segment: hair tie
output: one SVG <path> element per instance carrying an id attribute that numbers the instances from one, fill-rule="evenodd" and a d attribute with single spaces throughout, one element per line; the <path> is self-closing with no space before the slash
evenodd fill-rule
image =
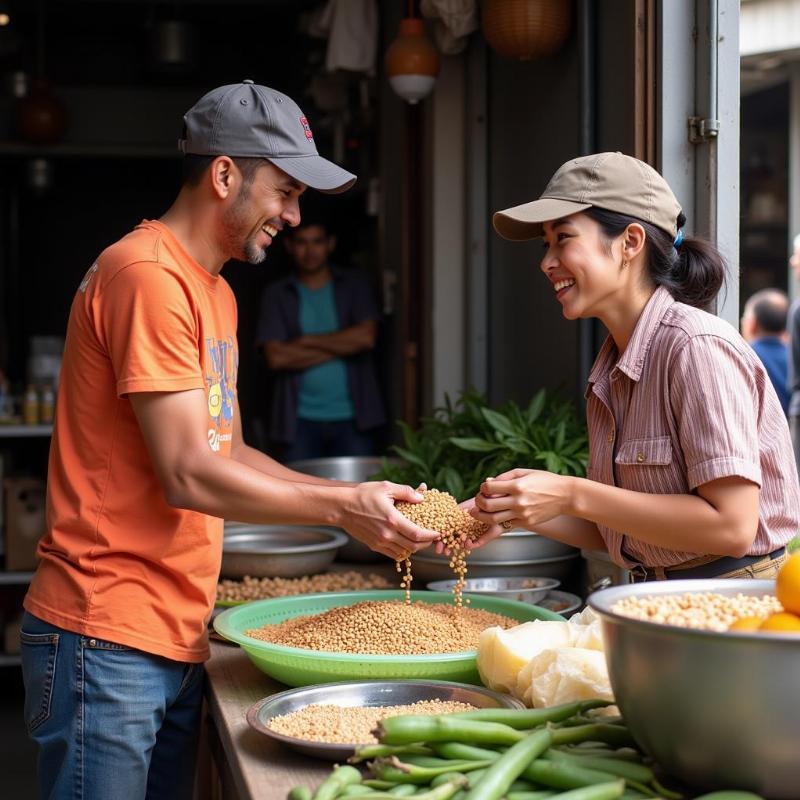
<path id="1" fill-rule="evenodd" d="M 684 234 L 683 229 L 679 230 L 675 239 L 673 243 L 674 248 L 677 250 L 679 249 L 684 239 Z"/>

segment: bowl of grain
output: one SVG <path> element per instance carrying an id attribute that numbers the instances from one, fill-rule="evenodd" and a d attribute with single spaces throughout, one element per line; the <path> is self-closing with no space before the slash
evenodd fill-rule
<path id="1" fill-rule="evenodd" d="M 545 598 L 550 591 L 557 588 L 560 584 L 559 580 L 552 578 L 518 577 L 498 577 L 489 576 L 477 578 L 467 578 L 463 583 L 462 589 L 464 593 L 473 594 L 483 594 L 501 597 L 527 603 L 537 603 Z M 445 580 L 428 582 L 427 589 L 435 591 L 451 591 L 456 584 L 456 580 Z"/>
<path id="2" fill-rule="evenodd" d="M 800 783 L 800 694 L 797 687 L 800 641 L 798 635 L 727 629 L 740 618 L 765 616 L 779 608 L 774 581 L 709 579 L 651 582 L 612 587 L 591 595 L 587 604 L 600 615 L 610 679 L 616 702 L 638 744 L 669 773 L 701 789 L 735 788 L 752 790 L 774 800 L 797 800 Z"/>
<path id="3" fill-rule="evenodd" d="M 406 604 L 406 593 L 400 589 L 314 594 L 255 601 L 225 610 L 214 619 L 214 630 L 224 638 L 240 645 L 257 668 L 276 679 L 291 686 L 361 679 L 385 680 L 406 679 L 442 680 L 480 684 L 476 661 L 477 642 L 483 629 L 497 625 L 505 628 L 534 619 L 559 620 L 559 615 L 533 605 L 489 596 L 473 596 L 469 607 L 457 607 L 451 593 L 424 591 L 411 593 L 411 602 Z"/>
<path id="4" fill-rule="evenodd" d="M 255 703 L 247 712 L 247 720 L 252 728 L 303 754 L 340 762 L 351 756 L 357 746 L 378 743 L 373 730 L 383 718 L 405 714 L 438 714 L 470 711 L 476 708 L 523 708 L 523 704 L 511 696 L 475 686 L 446 681 L 395 680 L 390 683 L 382 681 L 344 681 L 293 689 L 270 696 Z"/>

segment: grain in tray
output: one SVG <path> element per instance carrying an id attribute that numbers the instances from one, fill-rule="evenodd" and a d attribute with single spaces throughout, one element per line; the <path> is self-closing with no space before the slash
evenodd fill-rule
<path id="1" fill-rule="evenodd" d="M 414 703 L 403 705 L 372 707 L 348 707 L 331 704 L 312 704 L 291 713 L 274 717 L 266 724 L 270 730 L 288 737 L 331 744 L 370 744 L 379 742 L 372 732 L 380 721 L 388 717 L 403 715 L 434 715 L 475 710 L 473 705 L 461 702 L 440 700 L 422 700 Z"/>
<path id="2" fill-rule="evenodd" d="M 451 605 L 416 602 L 409 605 L 401 601 L 368 601 L 334 608 L 320 614 L 295 617 L 280 623 L 247 630 L 246 635 L 283 646 L 326 652 L 378 655 L 425 655 L 460 652 L 476 649 L 481 632 L 491 626 L 511 627 L 519 623 L 514 619 L 483 610 L 456 607 Z"/>
<path id="3" fill-rule="evenodd" d="M 312 593 L 320 593 L 346 591 L 358 591 L 390 588 L 390 583 L 380 575 L 370 574 L 366 576 L 354 571 L 334 572 L 294 578 L 266 577 L 262 578 L 247 576 L 242 580 L 223 579 L 218 583 L 216 601 L 221 602 L 239 602 Z"/>
<path id="4" fill-rule="evenodd" d="M 395 507 L 406 517 L 421 527 L 440 532 L 440 540 L 450 555 L 449 565 L 456 575 L 456 582 L 453 588 L 454 602 L 457 607 L 463 606 L 462 593 L 467 573 L 467 543 L 476 540 L 486 531 L 488 526 L 475 519 L 467 512 L 459 507 L 454 497 L 448 493 L 435 489 L 421 490 L 422 502 L 418 503 L 398 502 Z M 401 586 L 406 591 L 406 604 L 411 603 L 410 592 L 412 580 L 411 557 L 404 559 L 405 570 Z M 397 561 L 397 571 L 402 572 L 401 561 Z"/>

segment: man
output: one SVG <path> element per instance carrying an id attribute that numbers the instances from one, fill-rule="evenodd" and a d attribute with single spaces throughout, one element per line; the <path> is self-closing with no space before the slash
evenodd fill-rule
<path id="1" fill-rule="evenodd" d="M 788 374 L 788 348 L 786 344 L 786 327 L 788 307 L 788 300 L 785 293 L 777 289 L 764 289 L 753 294 L 745 304 L 741 324 L 742 337 L 749 343 L 764 365 L 784 410 L 788 415 L 789 403 Z"/>
<path id="2" fill-rule="evenodd" d="M 270 438 L 284 447 L 283 458 L 288 463 L 301 459 L 345 455 L 370 455 L 375 452 L 374 431 L 385 419 L 372 352 L 375 345 L 379 313 L 370 287 L 358 273 L 332 266 L 329 261 L 337 241 L 323 219 L 307 218 L 283 240 L 294 266 L 294 274 L 266 287 L 257 334 L 269 368 L 275 373 Z"/>
<path id="3" fill-rule="evenodd" d="M 790 394 L 789 409 L 789 421 L 794 451 L 799 471 L 800 469 L 800 299 L 796 299 L 789 308 L 787 327 L 789 336 L 789 352 L 788 385 Z M 796 282 L 800 280 L 800 233 L 793 239 L 793 251 L 789 261 Z"/>
<path id="4" fill-rule="evenodd" d="M 219 273 L 229 258 L 260 264 L 277 234 L 300 221 L 298 199 L 308 186 L 333 194 L 347 189 L 356 178 L 318 155 L 306 117 L 289 97 L 246 81 L 206 93 L 184 116 L 184 182 L 174 203 L 159 220 L 146 221 L 101 254 L 80 283 L 70 314 L 49 465 L 47 531 L 38 549 L 41 561 L 27 595 L 21 637 L 27 725 L 39 748 L 39 779 L 42 798 L 191 798 L 204 662 L 208 656 L 207 629 L 221 560 L 222 518 L 255 523 L 322 523 L 343 527 L 358 540 L 395 559 L 428 544 L 437 535 L 413 525 L 396 511 L 394 500 L 421 500 L 411 488 L 387 483 L 339 484 L 293 473 L 243 442 L 237 400 L 236 306 L 232 292 Z"/>

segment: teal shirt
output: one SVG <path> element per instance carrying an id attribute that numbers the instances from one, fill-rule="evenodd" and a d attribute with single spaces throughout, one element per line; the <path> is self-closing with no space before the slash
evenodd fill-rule
<path id="1" fill-rule="evenodd" d="M 336 358 L 305 370 L 301 376 L 299 390 L 298 417 L 309 420 L 327 422 L 341 421 L 353 419 L 355 415 L 348 385 L 346 365 L 342 359 Z M 332 280 L 323 287 L 312 291 L 298 281 L 297 286 L 299 294 L 299 321 L 303 335 L 332 333 L 340 329 L 336 311 Z"/>

